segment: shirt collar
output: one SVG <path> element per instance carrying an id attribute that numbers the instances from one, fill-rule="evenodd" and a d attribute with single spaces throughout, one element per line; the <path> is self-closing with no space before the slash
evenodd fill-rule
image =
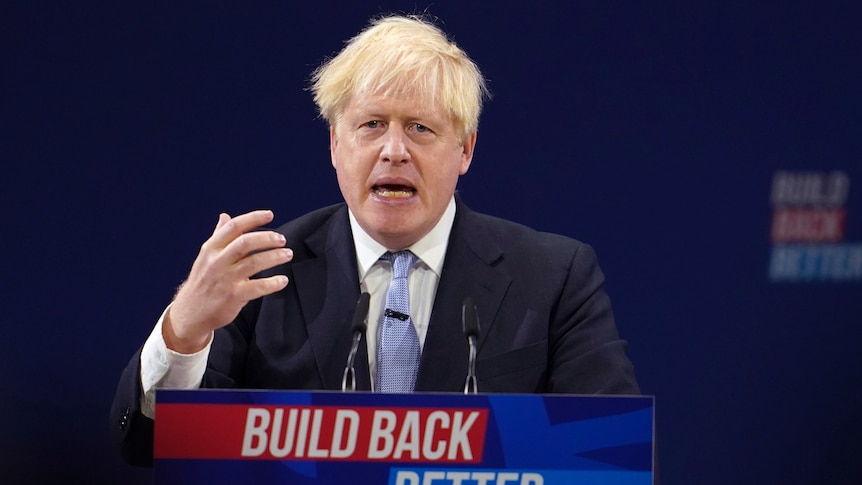
<path id="1" fill-rule="evenodd" d="M 408 248 L 412 252 L 439 277 L 441 273 L 448 242 L 455 216 L 456 208 L 455 200 L 453 195 L 440 219 L 430 232 Z M 352 212 L 349 210 L 349 217 L 357 258 L 360 281 L 363 281 L 367 273 L 370 269 L 388 249 L 376 241 L 362 229 Z"/>

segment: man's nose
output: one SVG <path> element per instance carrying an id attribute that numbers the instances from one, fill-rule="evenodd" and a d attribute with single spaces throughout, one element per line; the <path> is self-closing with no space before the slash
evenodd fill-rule
<path id="1" fill-rule="evenodd" d="M 406 135 L 401 127 L 393 124 L 389 126 L 383 140 L 383 145 L 380 156 L 383 161 L 395 163 L 407 163 L 410 159 L 410 155 L 407 146 L 407 142 Z"/>

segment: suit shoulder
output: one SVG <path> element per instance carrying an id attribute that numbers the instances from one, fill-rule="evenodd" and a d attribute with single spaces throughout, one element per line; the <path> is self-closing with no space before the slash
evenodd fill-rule
<path id="1" fill-rule="evenodd" d="M 508 251 L 515 250 L 524 250 L 529 253 L 538 250 L 571 253 L 582 251 L 592 252 L 592 248 L 587 244 L 579 240 L 561 234 L 539 231 L 520 223 L 498 217 L 476 212 L 469 212 L 469 224 L 479 224 L 484 232 L 493 236 L 497 244 Z"/>
<path id="2" fill-rule="evenodd" d="M 344 203 L 338 203 L 311 211 L 279 226 L 276 231 L 285 235 L 288 240 L 299 240 L 304 239 L 315 232 L 330 221 L 335 214 L 347 207 Z"/>

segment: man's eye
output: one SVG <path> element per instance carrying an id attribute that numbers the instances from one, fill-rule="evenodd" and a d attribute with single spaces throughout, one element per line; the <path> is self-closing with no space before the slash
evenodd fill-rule
<path id="1" fill-rule="evenodd" d="M 377 128 L 380 124 L 380 122 L 376 120 L 372 120 L 374 121 L 369 121 L 364 124 L 365 127 L 372 128 Z"/>
<path id="2" fill-rule="evenodd" d="M 419 133 L 423 133 L 430 132 L 430 129 L 424 125 L 417 123 L 414 124 L 414 129 Z"/>

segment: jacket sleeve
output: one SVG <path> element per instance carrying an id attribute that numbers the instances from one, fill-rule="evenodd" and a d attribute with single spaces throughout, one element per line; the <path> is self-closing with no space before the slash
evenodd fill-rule
<path id="1" fill-rule="evenodd" d="M 154 422 L 141 413 L 140 405 L 142 393 L 142 387 L 140 381 L 140 348 L 132 358 L 122 373 L 114 398 L 109 417 L 110 434 L 113 442 L 126 462 L 136 466 L 152 466 L 153 456 L 153 438 Z"/>
<path id="2" fill-rule="evenodd" d="M 589 245 L 579 244 L 571 259 L 566 278 L 552 313 L 549 331 L 549 371 L 548 391 L 558 393 L 599 394 L 640 394 L 632 365 L 626 354 L 627 343 L 619 338 L 609 298 L 604 288 L 604 276 L 598 264 L 594 250 Z"/>

